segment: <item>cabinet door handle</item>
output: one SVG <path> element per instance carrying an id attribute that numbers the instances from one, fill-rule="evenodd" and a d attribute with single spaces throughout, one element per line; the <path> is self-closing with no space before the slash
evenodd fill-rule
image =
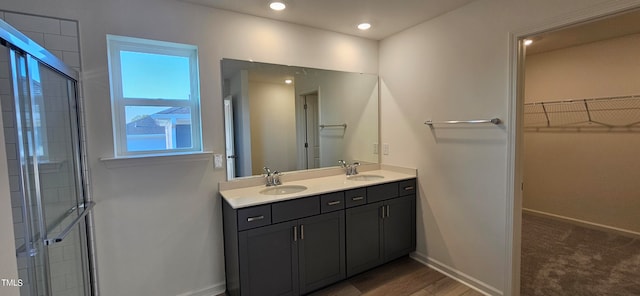
<path id="1" fill-rule="evenodd" d="M 293 234 L 294 242 L 297 241 L 297 226 L 294 226 L 293 229 Z"/>
<path id="2" fill-rule="evenodd" d="M 363 196 L 357 196 L 359 197 L 354 197 L 353 196 L 352 201 L 359 201 L 364 199 L 364 198 Z"/>
<path id="3" fill-rule="evenodd" d="M 304 225 L 300 225 L 300 239 L 303 240 L 304 240 Z"/>
<path id="4" fill-rule="evenodd" d="M 415 189 L 414 186 L 408 186 L 404 188 L 405 191 L 414 190 Z"/>
<path id="5" fill-rule="evenodd" d="M 381 218 L 384 219 L 385 217 L 385 207 L 384 205 L 380 207 L 381 211 Z"/>
<path id="6" fill-rule="evenodd" d="M 389 217 L 390 215 L 390 205 L 386 205 L 386 217 Z"/>
<path id="7" fill-rule="evenodd" d="M 340 204 L 340 203 L 339 199 L 338 201 L 332 201 L 327 203 L 327 205 L 331 206 Z"/>
<path id="8" fill-rule="evenodd" d="M 249 217 L 247 218 L 247 222 L 251 222 L 264 219 L 264 216 L 263 215 L 259 215 L 261 216 Z"/>

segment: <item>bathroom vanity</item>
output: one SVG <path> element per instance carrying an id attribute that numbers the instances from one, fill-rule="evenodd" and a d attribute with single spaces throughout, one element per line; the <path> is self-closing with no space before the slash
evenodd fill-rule
<path id="1" fill-rule="evenodd" d="M 416 188 L 415 170 L 396 171 L 388 170 L 373 170 L 353 176 L 336 175 L 292 181 L 275 187 L 253 186 L 225 190 L 221 187 L 223 209 L 226 280 L 227 294 L 232 295 L 303 295 L 408 254 L 415 250 Z"/>

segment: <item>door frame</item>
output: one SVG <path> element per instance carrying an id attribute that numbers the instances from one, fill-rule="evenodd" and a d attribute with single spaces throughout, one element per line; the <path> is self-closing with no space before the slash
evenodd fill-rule
<path id="1" fill-rule="evenodd" d="M 304 145 L 306 137 L 305 138 L 306 128 L 305 116 L 304 103 L 304 98 L 305 96 L 314 94 L 317 95 L 317 105 L 318 119 L 320 122 L 321 96 L 321 89 L 319 86 L 316 88 L 304 90 L 295 94 L 296 130 L 297 164 L 297 170 L 305 170 L 307 169 L 305 165 L 307 157 L 305 151 Z"/>
<path id="2" fill-rule="evenodd" d="M 550 31 L 595 20 L 601 18 L 640 8 L 640 1 L 634 0 L 607 3 L 584 9 L 570 15 L 565 15 L 548 20 L 527 29 L 510 33 L 509 89 L 508 111 L 507 170 L 508 177 L 507 186 L 506 244 L 505 285 L 503 295 L 520 295 L 521 237 L 521 223 L 523 180 L 523 125 L 525 48 L 522 40 L 528 37 Z"/>
<path id="3" fill-rule="evenodd" d="M 229 95 L 223 99 L 223 105 L 225 132 L 225 152 L 226 160 L 227 180 L 230 180 L 236 177 L 236 160 L 237 156 L 235 144 L 235 128 L 234 123 L 233 96 Z"/>

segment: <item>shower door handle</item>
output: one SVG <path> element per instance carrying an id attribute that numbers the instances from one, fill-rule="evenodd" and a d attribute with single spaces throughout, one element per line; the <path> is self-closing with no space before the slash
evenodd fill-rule
<path id="1" fill-rule="evenodd" d="M 84 204 L 84 211 L 69 224 L 59 235 L 54 238 L 50 239 L 45 239 L 44 242 L 45 245 L 49 246 L 63 241 L 66 236 L 73 230 L 76 225 L 80 223 L 85 216 L 90 212 L 95 205 L 95 202 L 92 201 Z"/>

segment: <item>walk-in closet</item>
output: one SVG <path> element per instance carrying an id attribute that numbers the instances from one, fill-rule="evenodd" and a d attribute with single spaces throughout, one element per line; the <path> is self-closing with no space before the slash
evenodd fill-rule
<path id="1" fill-rule="evenodd" d="M 530 37 L 532 42 L 526 49 L 523 129 L 524 149 L 523 159 L 524 175 L 522 235 L 521 295 L 640 295 L 640 164 L 640 50 L 640 11 L 634 11 Z"/>

